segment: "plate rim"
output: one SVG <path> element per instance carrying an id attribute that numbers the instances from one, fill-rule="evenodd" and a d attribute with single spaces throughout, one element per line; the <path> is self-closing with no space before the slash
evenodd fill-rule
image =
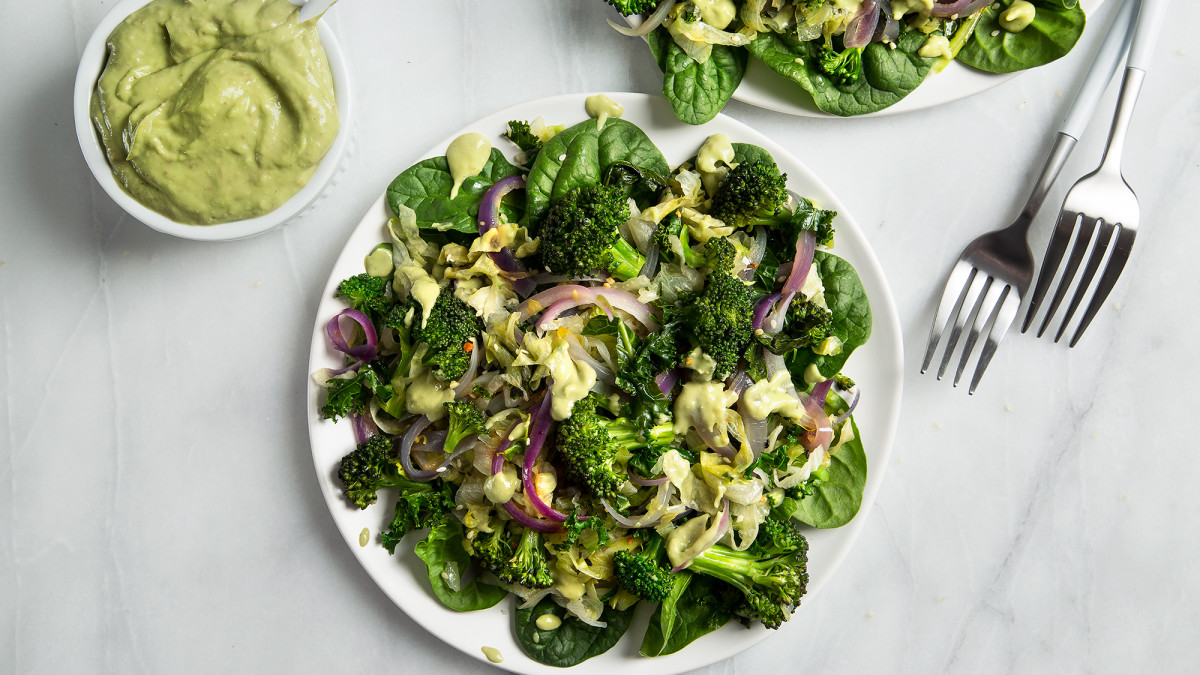
<path id="1" fill-rule="evenodd" d="M 563 672 L 557 668 L 535 662 L 517 648 L 511 634 L 512 596 L 492 609 L 461 614 L 441 606 L 429 591 L 422 564 L 412 554 L 413 540 L 408 538 L 391 557 L 372 537 L 366 547 L 358 545 L 363 519 L 370 519 L 373 531 L 386 521 L 386 509 L 357 510 L 347 506 L 334 482 L 330 462 L 322 462 L 320 445 L 326 436 L 343 435 L 345 443 L 337 453 L 339 458 L 354 443 L 349 424 L 337 425 L 317 417 L 321 390 L 310 375 L 334 362 L 336 355 L 326 344 L 324 327 L 342 306 L 333 296 L 340 273 L 381 240 L 388 217 L 385 188 L 351 232 L 329 273 L 314 319 L 306 383 L 306 418 L 317 481 L 334 523 L 360 566 L 401 611 L 439 640 L 476 660 L 515 672 Z M 722 113 L 706 125 L 690 126 L 677 122 L 665 97 L 631 92 L 590 92 L 565 94 L 522 102 L 474 120 L 413 159 L 412 163 L 444 153 L 444 149 L 457 135 L 495 124 L 497 130 L 488 136 L 496 140 L 503 125 L 508 119 L 522 119 L 573 107 L 579 112 L 571 118 L 585 119 L 583 100 L 588 95 L 603 93 L 622 103 L 660 149 L 660 135 L 696 138 L 696 148 L 710 132 L 728 133 L 734 141 L 755 143 L 771 152 L 790 175 L 790 182 L 803 181 L 826 197 L 821 205 L 839 210 L 839 236 L 854 240 L 852 261 L 869 290 L 873 317 L 872 349 L 887 352 L 877 366 L 886 387 L 863 391 L 863 404 L 879 411 L 869 426 L 880 428 L 870 445 L 868 478 L 859 514 L 844 528 L 814 531 L 812 535 L 836 536 L 840 542 L 825 560 L 826 572 L 815 576 L 806 599 L 810 601 L 846 557 L 865 524 L 886 471 L 899 420 L 903 381 L 903 336 L 894 299 L 878 259 L 864 233 L 836 196 L 808 167 L 783 146 L 745 124 Z M 573 672 L 598 672 L 617 661 L 631 674 L 680 672 L 716 663 L 754 646 L 773 633 L 759 626 L 749 630 L 733 623 L 675 654 L 651 658 L 637 656 L 637 644 L 626 635 L 611 651 L 573 667 Z M 478 649 L 486 643 L 474 636 L 464 637 L 438 628 L 447 619 L 494 613 L 499 610 L 509 628 L 498 646 L 506 647 L 504 663 L 491 664 Z M 405 568 L 423 593 L 404 596 L 394 572 L 385 577 L 381 571 L 384 560 L 393 567 Z M 741 637 L 731 649 L 715 649 L 714 637 L 734 630 Z M 649 609 L 644 607 L 629 634 L 644 626 Z M 431 620 L 425 609 L 437 608 L 442 618 Z M 354 525 L 345 522 L 351 516 L 356 516 Z"/>

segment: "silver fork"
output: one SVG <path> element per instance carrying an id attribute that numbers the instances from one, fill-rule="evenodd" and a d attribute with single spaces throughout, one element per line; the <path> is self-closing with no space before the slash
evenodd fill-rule
<path id="1" fill-rule="evenodd" d="M 1069 344 L 1074 347 L 1109 295 L 1129 257 L 1139 224 L 1139 208 L 1136 196 L 1121 174 L 1121 160 L 1125 138 L 1159 28 L 1169 0 L 1141 0 L 1141 8 L 1104 157 L 1099 168 L 1078 181 L 1067 194 L 1057 221 L 1022 328 L 1023 333 L 1029 329 L 1052 282 L 1074 232 L 1074 242 L 1060 281 L 1037 333 L 1041 337 L 1054 317 L 1089 248 L 1091 252 L 1054 339 L 1058 343 L 1102 266 L 1103 271 Z"/>
<path id="2" fill-rule="evenodd" d="M 982 235 L 966 247 L 949 275 L 931 330 L 920 373 L 925 373 L 930 365 L 946 328 L 951 327 L 937 375 L 939 381 L 943 377 L 967 322 L 972 326 L 963 347 L 953 384 L 958 385 L 981 334 L 987 331 L 987 338 L 980 352 L 969 390 L 973 394 L 994 354 L 1015 318 L 1032 281 L 1034 262 L 1027 240 L 1028 231 L 1049 190 L 1061 171 L 1128 47 L 1128 37 L 1137 0 L 1123 0 L 1061 126 L 1046 162 L 1032 191 L 1014 222 L 1006 228 Z"/>

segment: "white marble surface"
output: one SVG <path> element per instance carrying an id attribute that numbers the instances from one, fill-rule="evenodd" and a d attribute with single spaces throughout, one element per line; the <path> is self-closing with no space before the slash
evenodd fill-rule
<path id="1" fill-rule="evenodd" d="M 321 288 L 346 235 L 393 175 L 433 142 L 486 113 L 529 99 L 578 90 L 659 91 L 658 75 L 645 49 L 606 30 L 600 0 L 479 1 L 343 0 L 332 14 L 356 77 L 356 142 L 340 183 L 303 219 L 253 240 L 208 246 L 159 235 L 121 213 L 89 176 L 76 145 L 70 110 L 72 80 L 81 46 L 112 2 L 91 0 L 1 0 L 7 27 L 0 77 L 0 324 L 0 672 L 338 672 L 349 670 L 491 672 L 490 668 L 441 644 L 385 599 L 347 551 L 318 495 L 307 443 L 304 392 L 307 337 Z M 835 579 L 772 640 L 702 672 L 1194 672 L 1200 662 L 1200 527 L 1193 489 L 1200 479 L 1194 424 L 1199 236 L 1193 206 L 1200 183 L 1200 49 L 1193 42 L 1200 4 L 1179 0 L 1161 39 L 1131 133 L 1125 173 L 1142 200 L 1144 223 L 1127 272 L 1085 340 L 1074 350 L 1017 334 L 1004 343 L 976 396 L 917 373 L 936 296 L 952 261 L 967 240 L 1011 217 L 1096 40 L 1092 33 L 1070 57 L 973 98 L 922 114 L 850 121 L 796 119 L 733 103 L 726 111 L 777 138 L 824 178 L 866 229 L 890 279 L 903 321 L 907 359 L 903 418 L 888 475 L 863 533 Z M 1108 121 L 1102 112 L 1049 200 L 1052 206 L 1097 161 Z M 1035 251 L 1047 240 L 1051 207 L 1034 229 Z"/>

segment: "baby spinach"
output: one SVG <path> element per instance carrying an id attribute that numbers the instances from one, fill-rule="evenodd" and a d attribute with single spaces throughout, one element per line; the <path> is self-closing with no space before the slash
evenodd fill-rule
<path id="1" fill-rule="evenodd" d="M 599 184 L 606 169 L 613 164 L 624 162 L 662 176 L 669 175 L 669 167 L 661 152 L 638 126 L 617 118 L 609 118 L 599 130 L 597 120 L 586 120 L 556 134 L 537 155 L 527 178 L 525 223 L 537 223 L 551 202 L 574 188 Z"/>
<path id="2" fill-rule="evenodd" d="M 673 575 L 671 592 L 655 610 L 652 615 L 639 651 L 645 657 L 659 656 L 677 652 L 695 640 L 722 627 L 731 619 L 732 615 L 726 604 L 720 601 L 712 579 L 702 575 L 695 575 L 684 571 Z"/>
<path id="3" fill-rule="evenodd" d="M 458 590 L 452 589 L 443 575 L 452 565 L 457 574 L 462 575 L 473 563 L 462 545 L 464 530 L 462 524 L 453 517 L 448 517 L 431 529 L 426 539 L 416 545 L 415 552 L 425 563 L 434 593 L 443 604 L 456 611 L 471 611 L 493 607 L 509 594 L 506 590 L 481 581 L 477 578 Z"/>
<path id="4" fill-rule="evenodd" d="M 386 201 L 394 214 L 401 203 L 415 212 L 418 226 L 423 229 L 452 230 L 475 236 L 478 232 L 477 215 L 482 196 L 496 181 L 519 172 L 498 149 L 493 148 L 489 159 L 480 174 L 465 179 L 454 199 L 449 198 L 453 182 L 446 158 L 442 156 L 426 159 L 407 169 L 394 179 L 386 190 Z M 524 213 L 518 190 L 506 197 L 501 206 L 501 211 L 511 223 L 518 221 Z"/>
<path id="5" fill-rule="evenodd" d="M 678 46 L 665 28 L 660 27 L 649 35 L 649 45 L 653 55 L 664 75 L 663 94 L 671 104 L 679 120 L 689 124 L 702 124 L 711 120 L 721 111 L 739 85 L 747 69 L 748 55 L 744 48 L 713 44 L 711 55 L 703 64 L 697 63 Z"/>
<path id="6" fill-rule="evenodd" d="M 868 472 L 866 454 L 856 425 L 852 416 L 849 422 L 856 438 L 843 444 L 830 454 L 829 479 L 822 481 L 813 488 L 813 493 L 804 497 L 795 503 L 796 509 L 792 517 L 806 524 L 822 529 L 837 528 L 849 523 L 860 510 Z"/>
<path id="7" fill-rule="evenodd" d="M 770 152 L 756 145 L 736 142 L 731 144 L 734 150 L 734 160 L 736 163 L 749 162 L 759 162 L 769 164 L 775 167 L 776 163 Z"/>
<path id="8" fill-rule="evenodd" d="M 825 287 L 825 301 L 832 314 L 832 333 L 842 341 L 842 350 L 839 354 L 826 356 L 817 354 L 807 349 L 799 349 L 790 353 L 786 358 L 789 370 L 800 378 L 808 364 L 815 364 L 820 372 L 827 377 L 839 372 L 855 349 L 867 342 L 872 330 L 872 316 L 869 300 L 855 269 L 848 261 L 825 251 L 816 251 L 814 258 L 814 263 Z"/>
<path id="9" fill-rule="evenodd" d="M 607 625 L 606 629 L 592 626 L 572 616 L 568 616 L 566 610 L 549 598 L 545 598 L 531 608 L 517 609 L 514 616 L 516 638 L 524 653 L 537 662 L 556 667 L 571 667 L 607 651 L 616 644 L 628 629 L 633 617 L 634 610 L 617 611 L 610 607 L 606 608 L 601 618 Z M 561 618 L 562 624 L 554 630 L 542 630 L 537 627 L 536 620 L 547 613 Z"/>
<path id="10" fill-rule="evenodd" d="M 894 49 L 881 43 L 869 43 L 862 55 L 862 71 L 856 81 L 845 85 L 835 84 L 818 70 L 816 63 L 824 40 L 802 41 L 793 36 L 771 33 L 761 34 L 748 45 L 747 49 L 780 75 L 794 81 L 811 94 L 818 108 L 825 112 L 842 116 L 859 115 L 878 111 L 893 105 L 917 88 L 929 73 L 935 59 L 920 57 L 917 52 L 928 37 L 919 31 L 905 29 L 897 40 Z"/>
<path id="11" fill-rule="evenodd" d="M 973 32 L 973 39 L 967 42 L 957 57 L 958 61 L 984 71 L 998 73 L 1014 72 L 1046 64 L 1064 56 L 1072 49 L 1082 34 L 1086 21 L 1085 13 L 1078 5 L 1078 0 L 1030 0 L 1036 8 L 1035 20 L 1026 29 L 1018 33 L 1008 32 L 1000 26 L 999 17 L 1012 4 L 1013 0 L 999 0 L 985 9 Z"/>

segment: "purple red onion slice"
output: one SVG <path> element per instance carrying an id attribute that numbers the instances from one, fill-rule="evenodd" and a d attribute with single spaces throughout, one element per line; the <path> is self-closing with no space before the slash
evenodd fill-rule
<path id="1" fill-rule="evenodd" d="M 879 22 L 881 3 L 877 0 L 864 0 L 858 11 L 847 25 L 843 37 L 843 45 L 847 48 L 855 48 L 864 47 L 869 44 L 875 32 L 876 27 Z"/>
<path id="2" fill-rule="evenodd" d="M 963 16 L 970 15 L 989 4 L 992 0 L 935 0 L 934 4 L 930 11 L 930 16 L 941 17 Z"/>
<path id="3" fill-rule="evenodd" d="M 344 310 L 330 320 L 326 327 L 326 334 L 334 348 L 356 359 L 360 364 L 375 359 L 378 354 L 378 336 L 371 320 L 362 312 L 349 308 Z M 340 322 L 343 317 L 351 319 L 361 327 L 364 333 L 365 343 L 354 347 L 350 347 L 341 330 Z M 338 372 L 345 372 L 345 368 Z"/>

